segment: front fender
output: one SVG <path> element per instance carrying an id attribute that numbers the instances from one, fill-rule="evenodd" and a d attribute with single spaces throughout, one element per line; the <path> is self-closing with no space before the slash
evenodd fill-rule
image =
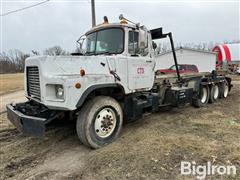
<path id="1" fill-rule="evenodd" d="M 113 83 L 109 83 L 111 84 L 105 84 L 93 85 L 87 88 L 82 95 L 79 100 L 76 106 L 77 108 L 81 107 L 89 95 L 93 92 L 98 89 L 105 88 L 121 88 L 124 93 L 124 88 L 119 84 Z"/>

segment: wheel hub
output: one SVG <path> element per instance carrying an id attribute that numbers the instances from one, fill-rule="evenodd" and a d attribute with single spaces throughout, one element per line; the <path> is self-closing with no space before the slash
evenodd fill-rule
<path id="1" fill-rule="evenodd" d="M 116 126 L 116 116 L 113 110 L 109 108 L 103 108 L 97 115 L 95 121 L 95 131 L 98 136 L 102 138 L 105 138 L 111 135 L 113 132 Z"/>

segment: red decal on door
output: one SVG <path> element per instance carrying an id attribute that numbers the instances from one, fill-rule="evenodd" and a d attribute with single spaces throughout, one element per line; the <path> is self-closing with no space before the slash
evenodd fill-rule
<path id="1" fill-rule="evenodd" d="M 144 68 L 137 68 L 137 74 L 144 74 Z"/>

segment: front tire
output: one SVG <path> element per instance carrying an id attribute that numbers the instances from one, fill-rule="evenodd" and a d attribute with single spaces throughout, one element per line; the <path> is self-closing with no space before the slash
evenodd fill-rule
<path id="1" fill-rule="evenodd" d="M 110 97 L 104 96 L 99 96 L 87 102 L 79 113 L 76 126 L 77 133 L 80 140 L 83 144 L 89 147 L 96 149 L 106 145 L 114 141 L 118 137 L 122 127 L 123 119 L 123 114 L 122 109 L 118 102 L 114 99 Z"/>

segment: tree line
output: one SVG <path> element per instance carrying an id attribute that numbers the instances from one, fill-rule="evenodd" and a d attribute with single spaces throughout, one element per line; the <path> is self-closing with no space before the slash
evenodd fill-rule
<path id="1" fill-rule="evenodd" d="M 212 50 L 215 46 L 217 44 L 227 44 L 240 43 L 240 40 L 235 40 L 231 41 L 225 41 L 222 43 L 216 43 L 212 42 L 204 43 L 176 43 L 175 45 L 175 49 L 182 47 L 187 48 L 199 50 L 206 51 L 212 51 Z M 169 42 L 165 42 L 161 43 L 159 43 L 158 42 L 157 47 L 155 51 L 155 54 L 160 54 L 171 50 L 171 47 Z"/>
<path id="2" fill-rule="evenodd" d="M 67 55 L 71 54 L 59 46 L 54 46 L 44 50 L 42 54 L 40 52 L 32 50 L 32 52 L 30 53 L 25 53 L 17 49 L 11 50 L 8 52 L 4 52 L 0 53 L 0 74 L 9 73 L 19 73 L 24 71 L 25 61 L 28 57 L 36 55 L 46 55 L 53 56 L 63 55 Z"/>

